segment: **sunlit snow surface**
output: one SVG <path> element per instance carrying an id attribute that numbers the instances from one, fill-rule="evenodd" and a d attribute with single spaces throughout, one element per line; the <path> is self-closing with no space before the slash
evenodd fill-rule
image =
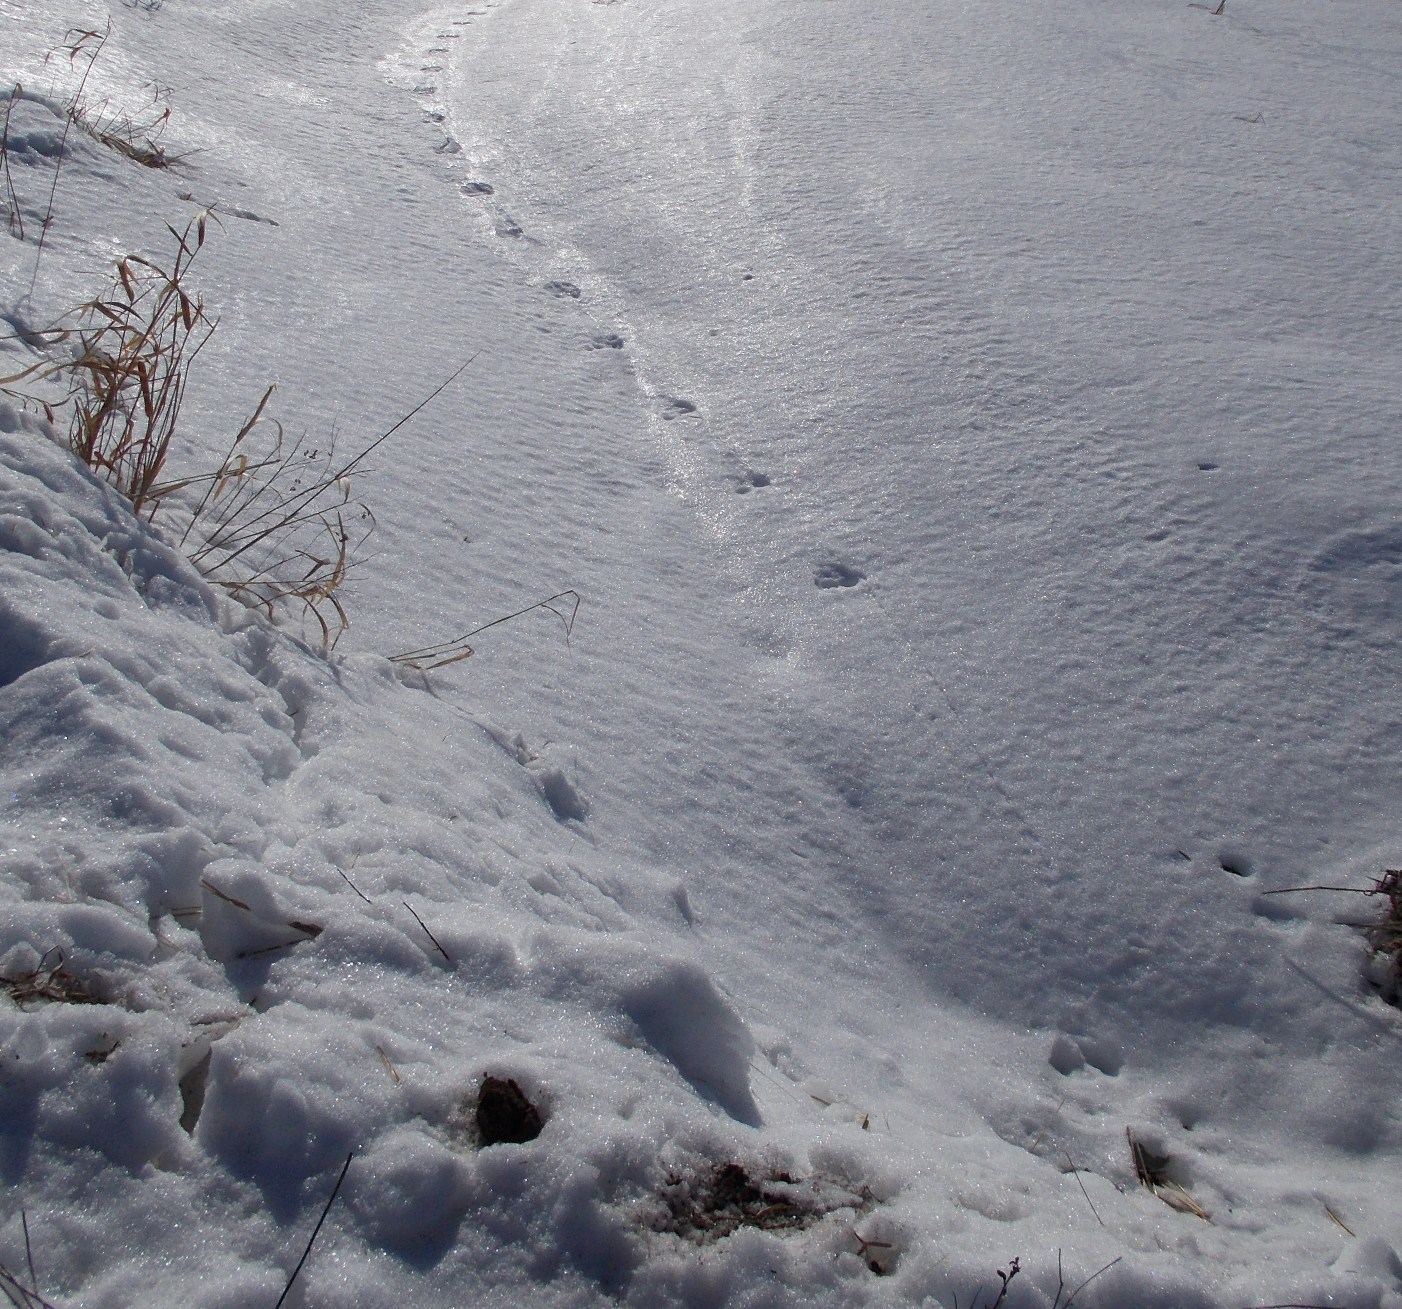
<path id="1" fill-rule="evenodd" d="M 1399 1016 L 1364 980 L 1363 897 L 1263 893 L 1305 883 L 1368 887 L 1398 856 L 1402 424 L 1402 18 L 1393 4 L 1109 3 L 974 6 L 738 0 L 524 0 L 444 6 L 243 0 L 119 6 L 89 92 L 122 106 L 169 87 L 175 172 L 151 172 L 75 136 L 35 267 L 70 77 L 63 33 L 107 22 L 86 0 L 0 0 L 2 71 L 22 83 L 7 154 L 28 235 L 0 245 L 7 337 L 98 291 L 116 255 L 162 249 L 202 202 L 225 213 L 196 278 L 221 326 L 191 383 L 186 466 L 205 468 L 271 381 L 286 428 L 366 444 L 470 357 L 468 372 L 379 450 L 362 485 L 379 527 L 347 594 L 354 624 L 330 662 L 225 601 L 44 437 L 38 414 L 0 409 L 0 976 L 62 962 L 108 1004 L 0 1003 L 0 1264 L 37 1288 L 54 1305 L 273 1305 L 350 1154 L 352 1163 L 289 1304 L 968 1305 L 1019 1257 L 1008 1308 L 1079 1305 L 1086 1309 L 1277 1304 L 1402 1307 L 1397 1189 Z M 849 1200 L 803 1231 L 746 1229 L 704 1246 L 657 1230 L 660 1196 L 733 1161 Z M 450 637 L 570 586 L 584 598 L 571 639 L 541 613 L 482 633 L 474 659 L 420 679 L 382 656 Z M 547 1115 L 538 1140 L 476 1148 L 467 1107 L 485 1075 L 516 1079 Z M 1137 1183 L 1127 1127 L 1210 1216 L 1177 1212 Z M 0 342 L 0 374 L 34 361 L 14 337 Z"/>

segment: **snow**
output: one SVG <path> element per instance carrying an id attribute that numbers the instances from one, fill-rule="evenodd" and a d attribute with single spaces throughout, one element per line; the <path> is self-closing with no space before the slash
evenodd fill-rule
<path id="1" fill-rule="evenodd" d="M 0 401 L 0 978 L 0 1266 L 53 1305 L 274 1306 L 320 1226 L 288 1305 L 991 1306 L 1019 1309 L 1400 1305 L 1398 1013 L 1354 923 L 1376 918 L 1376 897 L 1267 892 L 1314 883 L 1368 888 L 1397 858 L 1399 621 L 1399 14 L 1387 3 L 1115 3 L 833 6 L 782 0 L 506 0 L 459 5 L 218 0 L 120 4 L 84 94 L 117 113 L 168 104 L 171 170 L 145 169 L 63 122 L 82 64 L 52 50 L 110 15 L 92 0 L 0 0 L 0 60 L 12 84 L 7 164 L 27 232 L 2 242 L 0 375 L 36 362 L 33 333 L 103 287 L 123 253 L 160 257 L 203 204 L 223 215 L 190 275 L 220 326 L 190 375 L 178 472 L 207 471 L 271 382 L 284 430 L 359 450 L 469 366 L 377 450 L 355 484 L 377 523 L 344 592 L 353 625 L 328 657 L 310 627 L 239 607 L 62 448 L 39 406 Z M 572 588 L 583 600 L 571 631 L 539 608 L 473 637 L 474 657 L 429 673 L 390 661 Z M 472 1113 L 486 1079 L 513 1082 L 543 1120 L 534 1139 L 481 1146 Z M 1158 1195 L 1139 1184 L 1127 1131 L 1164 1173 Z"/>

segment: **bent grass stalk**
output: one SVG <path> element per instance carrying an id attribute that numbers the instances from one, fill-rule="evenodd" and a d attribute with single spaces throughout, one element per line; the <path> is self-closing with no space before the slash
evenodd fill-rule
<path id="1" fill-rule="evenodd" d="M 424 672 L 443 667 L 471 657 L 475 652 L 470 639 L 494 627 L 513 621 L 537 610 L 544 610 L 556 616 L 564 626 L 567 645 L 582 599 L 577 591 L 570 589 L 555 594 L 515 612 L 489 621 L 465 633 L 460 637 L 435 645 L 391 656 L 391 661 Z M 564 603 L 569 602 L 567 614 Z"/>

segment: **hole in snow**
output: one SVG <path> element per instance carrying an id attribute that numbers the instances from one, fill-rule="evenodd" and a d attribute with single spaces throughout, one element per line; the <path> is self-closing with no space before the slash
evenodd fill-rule
<path id="1" fill-rule="evenodd" d="M 503 1143 L 523 1144 L 537 1138 L 543 1129 L 545 1120 L 540 1111 L 526 1096 L 516 1081 L 488 1075 L 484 1077 L 477 1099 L 474 1116 L 480 1145 L 484 1147 Z"/>

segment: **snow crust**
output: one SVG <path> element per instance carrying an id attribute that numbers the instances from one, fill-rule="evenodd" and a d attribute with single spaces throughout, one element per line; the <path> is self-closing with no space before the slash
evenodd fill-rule
<path id="1" fill-rule="evenodd" d="M 193 276 L 222 323 L 191 379 L 180 469 L 207 470 L 271 381 L 286 428 L 368 445 L 470 358 L 468 371 L 379 450 L 361 484 L 379 528 L 347 589 L 354 624 L 333 655 L 229 600 L 61 448 L 38 406 L 0 401 L 0 978 L 0 1266 L 53 1305 L 275 1305 L 350 1158 L 289 1305 L 993 1305 L 1029 1309 L 1401 1304 L 1398 1021 L 1356 927 L 1375 899 L 1266 893 L 1308 883 L 1367 887 L 1398 859 L 1399 481 L 1400 20 L 1394 5 L 1121 3 L 823 6 L 791 0 L 520 0 L 460 5 L 218 0 L 119 5 L 86 93 L 117 108 L 169 91 L 172 170 L 146 170 L 63 123 L 75 69 L 57 45 L 110 16 L 91 0 L 0 0 L 10 186 L 28 233 L 0 242 L 1 375 L 36 361 L 33 334 L 210 203 L 223 218 Z M 584 600 L 570 639 L 541 611 L 481 634 L 473 659 L 425 675 L 388 660 L 569 588 Z M 480 1146 L 471 1111 L 486 1078 L 511 1080 L 544 1120 L 535 1140 Z M 1127 1130 L 1160 1175 L 1141 1186 Z"/>

